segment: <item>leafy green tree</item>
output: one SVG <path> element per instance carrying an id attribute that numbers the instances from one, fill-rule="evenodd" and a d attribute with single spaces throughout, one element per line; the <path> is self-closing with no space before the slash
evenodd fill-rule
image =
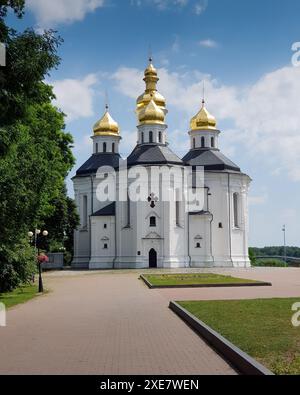
<path id="1" fill-rule="evenodd" d="M 65 186 L 64 186 L 59 196 L 54 199 L 51 203 L 51 205 L 54 209 L 50 216 L 44 218 L 44 227 L 49 232 L 49 236 L 45 239 L 43 241 L 42 247 L 49 251 L 55 252 L 59 251 L 63 248 L 65 248 L 69 257 L 68 261 L 71 259 L 73 252 L 74 230 L 79 226 L 79 216 L 77 212 L 77 208 L 73 199 L 69 198 L 67 195 Z"/>
<path id="2" fill-rule="evenodd" d="M 24 8 L 24 1 L 0 1 L 0 40 L 6 44 L 7 52 L 7 67 L 0 67 L 0 258 L 0 292 L 14 288 L 21 282 L 25 282 L 31 277 L 35 262 L 26 236 L 28 231 L 44 223 L 55 214 L 57 208 L 55 202 L 64 199 L 70 206 L 64 187 L 64 180 L 74 163 L 72 152 L 72 136 L 65 132 L 64 115 L 50 103 L 54 97 L 51 87 L 43 82 L 50 70 L 59 64 L 57 49 L 61 41 L 52 30 L 39 35 L 30 28 L 23 33 L 18 33 L 5 25 L 5 17 L 10 6 L 20 18 Z M 71 218 L 64 216 L 66 222 Z M 69 225 L 73 226 L 73 218 Z"/>

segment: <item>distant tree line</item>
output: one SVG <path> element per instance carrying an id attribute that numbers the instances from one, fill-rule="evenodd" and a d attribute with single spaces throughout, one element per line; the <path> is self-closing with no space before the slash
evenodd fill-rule
<path id="1" fill-rule="evenodd" d="M 58 67 L 60 61 L 57 51 L 62 41 L 52 29 L 41 34 L 30 28 L 20 33 L 6 25 L 6 19 L 8 12 L 14 13 L 18 18 L 22 18 L 24 10 L 24 0 L 0 0 L 0 41 L 6 45 L 6 67 L 0 67 L 0 292 L 11 290 L 21 284 L 30 280 L 35 270 L 36 258 L 28 239 L 28 231 L 34 231 L 35 227 L 49 230 L 49 236 L 45 247 L 48 251 L 65 246 L 71 253 L 73 241 L 73 229 L 78 225 L 78 217 L 74 201 L 67 196 L 65 185 L 65 179 L 74 164 L 74 158 L 72 152 L 72 136 L 65 131 L 64 114 L 52 104 L 54 97 L 52 87 L 45 83 L 45 79 L 51 70 Z"/>
<path id="2" fill-rule="evenodd" d="M 255 256 L 272 256 L 270 257 L 276 256 L 280 256 L 284 257 L 285 253 L 285 251 L 284 246 L 272 246 L 268 247 L 265 247 L 261 248 L 251 247 L 250 252 Z M 300 258 L 300 249 L 299 247 L 295 247 L 287 246 L 286 249 L 286 253 L 288 257 L 293 257 Z"/>

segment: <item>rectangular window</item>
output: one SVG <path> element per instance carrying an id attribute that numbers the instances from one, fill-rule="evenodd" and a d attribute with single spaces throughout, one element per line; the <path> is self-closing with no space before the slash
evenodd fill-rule
<path id="1" fill-rule="evenodd" d="M 150 227 L 156 227 L 156 217 L 152 216 L 151 218 L 150 216 Z"/>

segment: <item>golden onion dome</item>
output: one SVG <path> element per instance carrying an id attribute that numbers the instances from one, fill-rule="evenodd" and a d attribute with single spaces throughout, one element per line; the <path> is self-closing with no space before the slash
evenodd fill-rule
<path id="1" fill-rule="evenodd" d="M 108 106 L 106 106 L 106 110 L 104 115 L 103 116 L 93 127 L 94 135 L 119 135 L 119 126 L 117 122 L 112 118 L 108 110 Z"/>
<path id="2" fill-rule="evenodd" d="M 205 102 L 204 99 L 202 103 L 202 107 L 200 110 L 191 120 L 190 125 L 190 129 L 193 130 L 217 130 L 216 128 L 217 122 L 214 116 L 209 113 L 205 106 Z"/>
<path id="3" fill-rule="evenodd" d="M 147 68 L 146 68 L 144 73 L 146 78 L 146 76 L 153 76 L 157 77 L 157 71 L 155 67 L 154 67 L 152 62 L 152 58 L 149 58 L 149 64 Z"/>
<path id="4" fill-rule="evenodd" d="M 159 106 L 162 110 L 165 110 L 166 102 L 165 98 L 157 91 L 157 83 L 159 80 L 156 69 L 153 65 L 151 57 L 149 60 L 149 64 L 144 73 L 144 79 L 146 86 L 145 92 L 139 96 L 136 103 L 137 105 L 137 115 L 141 109 L 149 104 L 152 99 L 158 107 Z"/>
<path id="5" fill-rule="evenodd" d="M 164 111 L 159 108 L 155 103 L 153 99 L 152 99 L 147 106 L 144 107 L 139 113 L 139 120 L 140 124 L 164 124 L 165 119 L 165 115 Z"/>
<path id="6" fill-rule="evenodd" d="M 138 110 L 143 107 L 147 105 L 152 100 L 160 107 L 163 109 L 164 109 L 166 105 L 166 101 L 165 99 L 159 92 L 155 91 L 150 91 L 152 92 L 145 92 L 137 98 L 137 108 Z"/>

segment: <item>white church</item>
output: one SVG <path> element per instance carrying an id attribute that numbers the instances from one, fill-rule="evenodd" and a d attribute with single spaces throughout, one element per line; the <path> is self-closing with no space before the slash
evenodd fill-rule
<path id="1" fill-rule="evenodd" d="M 184 198 L 176 198 L 176 187 L 174 190 L 175 198 L 168 201 L 160 198 L 164 186 L 162 182 L 158 190 L 153 191 L 148 180 L 142 180 L 146 186 L 145 198 L 141 201 L 124 200 L 102 201 L 98 199 L 97 188 L 108 173 L 99 178 L 100 169 L 111 168 L 120 173 L 122 159 L 119 153 L 121 138 L 119 126 L 112 118 L 107 107 L 105 114 L 93 127 L 93 154 L 77 171 L 73 179 L 76 203 L 80 214 L 80 226 L 75 232 L 73 267 L 89 269 L 162 268 L 250 267 L 248 252 L 248 191 L 251 180 L 239 167 L 223 155 L 219 149 L 219 132 L 216 120 L 208 111 L 203 100 L 201 109 L 191 120 L 187 138 L 190 140 L 190 149 L 183 158 L 179 158 L 168 146 L 167 126 L 165 120 L 167 113 L 165 98 L 157 91 L 158 75 L 151 59 L 145 71 L 145 91 L 137 100 L 136 112 L 138 121 L 137 132 L 137 144 L 127 159 L 127 167 L 133 170 L 142 166 L 147 171 L 154 167 L 164 167 L 175 169 L 178 179 L 185 169 L 199 167 L 204 169 L 204 182 L 200 187 L 204 196 L 202 207 L 191 210 Z M 116 182 L 116 190 L 121 188 L 120 182 Z"/>

